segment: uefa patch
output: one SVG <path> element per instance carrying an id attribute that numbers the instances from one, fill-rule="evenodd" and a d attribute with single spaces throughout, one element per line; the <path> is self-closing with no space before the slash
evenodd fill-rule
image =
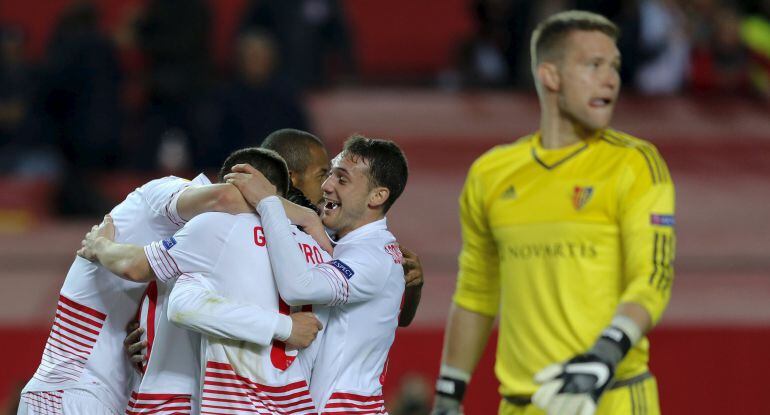
<path id="1" fill-rule="evenodd" d="M 177 242 L 173 236 L 169 238 L 162 241 L 162 243 L 165 249 L 168 250 L 175 246 Z"/>
<path id="2" fill-rule="evenodd" d="M 342 273 L 346 278 L 346 279 L 350 279 L 355 274 L 353 270 L 348 266 L 341 261 L 339 260 L 333 260 L 328 263 L 334 267 Z"/>
<path id="3" fill-rule="evenodd" d="M 588 203 L 592 196 L 594 192 L 593 186 L 584 186 L 586 187 L 579 186 L 575 186 L 573 193 L 573 205 L 576 210 L 580 210 Z"/>
<path id="4" fill-rule="evenodd" d="M 671 227 L 675 225 L 675 219 L 673 215 L 669 215 L 651 214 L 650 221 L 651 225 L 666 226 Z"/>

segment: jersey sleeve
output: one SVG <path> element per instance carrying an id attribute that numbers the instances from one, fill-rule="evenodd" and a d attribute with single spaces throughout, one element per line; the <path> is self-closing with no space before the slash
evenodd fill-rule
<path id="1" fill-rule="evenodd" d="M 619 222 L 622 241 L 624 276 L 620 303 L 634 302 L 642 306 L 650 313 L 654 324 L 659 320 L 669 301 L 672 286 L 676 239 L 674 230 L 675 190 L 667 166 L 655 148 L 649 145 L 637 149 L 629 163 L 620 190 Z"/>
<path id="2" fill-rule="evenodd" d="M 499 310 L 499 297 L 500 293 L 499 276 L 499 263 L 497 247 L 493 239 L 485 209 L 483 195 L 483 188 L 477 173 L 478 167 L 478 161 L 471 167 L 459 200 L 460 217 L 462 236 L 462 247 L 459 257 L 459 268 L 457 285 L 453 300 L 456 305 L 468 310 L 489 316 L 495 316 Z"/>
<path id="3" fill-rule="evenodd" d="M 291 229 L 280 199 L 276 197 L 269 197 L 260 202 L 257 209 L 261 217 L 267 241 L 268 252 L 275 276 L 276 284 L 283 300 L 290 305 L 318 304 L 335 306 L 352 302 L 365 301 L 373 296 L 387 281 L 377 279 L 377 275 L 388 269 L 390 265 L 384 263 L 384 256 L 390 257 L 384 250 L 382 255 L 377 255 L 373 247 L 357 244 L 355 248 L 336 247 L 333 261 L 312 267 L 308 265 L 292 234 Z"/>
<path id="4" fill-rule="evenodd" d="M 237 302 L 217 294 L 207 283 L 206 277 L 200 273 L 185 273 L 179 277 L 170 294 L 168 309 L 169 320 L 180 326 L 209 336 L 253 343 L 264 346 L 269 346 L 274 338 L 282 341 L 287 339 L 291 333 L 291 318 L 272 311 L 265 310 L 257 305 Z"/>
<path id="5" fill-rule="evenodd" d="M 185 179 L 174 177 L 173 176 L 164 179 L 156 180 L 145 185 L 143 195 L 146 202 L 152 211 L 158 216 L 164 217 L 175 225 L 179 227 L 183 226 L 185 222 L 178 213 L 176 207 L 177 200 L 183 191 L 193 184 L 193 183 Z"/>
<path id="6" fill-rule="evenodd" d="M 204 273 L 211 272 L 222 251 L 228 229 L 224 229 L 221 222 L 217 220 L 219 213 L 205 213 L 195 217 L 174 235 L 168 239 L 154 242 L 144 247 L 145 254 L 151 267 L 159 281 L 165 283 L 176 278 L 183 273 Z"/>
<path id="7" fill-rule="evenodd" d="M 387 276 L 394 259 L 386 253 L 383 246 L 381 252 L 376 245 L 357 244 L 355 248 L 339 244 L 335 249 L 334 259 L 330 261 L 316 266 L 314 270 L 328 280 L 330 285 L 334 286 L 334 296 L 327 304 L 333 306 L 366 301 L 374 297 L 384 286 L 388 279 L 383 276 Z"/>

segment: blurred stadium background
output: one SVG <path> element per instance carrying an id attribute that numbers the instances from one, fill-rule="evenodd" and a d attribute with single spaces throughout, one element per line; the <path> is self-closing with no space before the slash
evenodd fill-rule
<path id="1" fill-rule="evenodd" d="M 347 135 L 356 132 L 397 141 L 409 157 L 411 176 L 406 192 L 388 218 L 396 236 L 422 257 L 426 275 L 423 302 L 413 327 L 399 331 L 392 351 L 386 393 L 392 415 L 425 414 L 439 362 L 444 322 L 453 290 L 460 240 L 456 200 L 470 162 L 493 145 L 508 142 L 537 128 L 538 109 L 528 70 L 528 36 L 535 22 L 557 10 L 576 7 L 601 12 L 621 25 L 624 89 L 615 117 L 614 127 L 653 141 L 669 163 L 678 191 L 678 254 L 672 302 L 660 326 L 652 333 L 652 367 L 659 380 L 664 414 L 770 414 L 770 402 L 765 398 L 770 359 L 770 195 L 770 0 L 419 0 L 103 0 L 97 1 L 31 0 L 0 2 L 0 357 L 0 410 L 11 411 L 40 358 L 59 289 L 82 235 L 116 202 L 144 180 L 169 173 L 189 177 L 199 170 L 211 171 L 234 148 L 258 144 L 269 131 L 285 127 L 305 128 L 320 135 L 334 155 Z M 470 389 L 465 409 L 469 415 L 496 413 L 497 399 L 491 342 Z"/>

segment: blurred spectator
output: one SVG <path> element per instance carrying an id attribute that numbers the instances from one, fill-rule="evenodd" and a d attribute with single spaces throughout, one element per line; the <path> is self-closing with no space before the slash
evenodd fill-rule
<path id="1" fill-rule="evenodd" d="M 748 81 L 748 64 L 747 53 L 740 37 L 740 18 L 734 6 L 726 4 L 722 5 L 718 4 L 716 0 L 703 0 L 696 3 L 691 17 L 693 45 L 692 62 L 690 79 L 692 91 L 703 93 L 737 93 L 746 92 Z"/>
<path id="2" fill-rule="evenodd" d="M 216 167 L 231 152 L 238 148 L 249 146 L 258 146 L 269 133 L 282 128 L 309 129 L 306 114 L 300 99 L 284 77 L 276 71 L 279 64 L 275 43 L 268 34 L 257 32 L 244 32 L 237 41 L 237 71 L 235 79 L 225 86 L 221 94 L 220 115 L 215 140 L 202 148 L 201 157 L 205 157 L 205 167 Z"/>
<path id="3" fill-rule="evenodd" d="M 748 48 L 750 56 L 750 69 L 751 81 L 755 89 L 760 95 L 766 99 L 770 99 L 770 0 L 759 0 L 757 10 L 744 19 L 741 25 L 741 36 Z"/>
<path id="4" fill-rule="evenodd" d="M 111 167 L 116 160 L 121 118 L 118 95 L 121 76 L 114 48 L 109 39 L 99 31 L 97 10 L 89 1 L 77 1 L 63 12 L 48 44 L 34 116 L 41 121 L 40 136 L 55 144 L 71 168 L 87 169 Z"/>
<path id="5" fill-rule="evenodd" d="M 338 79 L 350 79 L 355 73 L 355 64 L 347 20 L 340 0 L 250 0 L 241 23 L 241 32 L 257 30 L 266 32 L 274 37 L 280 57 L 280 70 L 299 88 L 326 86 Z"/>
<path id="6" fill-rule="evenodd" d="M 673 94 L 678 92 L 683 88 L 688 70 L 690 50 L 690 43 L 685 29 L 686 25 L 686 19 L 676 0 L 642 0 L 639 5 L 640 27 L 640 36 L 639 53 L 647 58 L 643 62 L 639 62 L 635 78 L 635 86 L 641 92 L 647 94 Z"/>
<path id="7" fill-rule="evenodd" d="M 35 106 L 33 123 L 39 130 L 32 127 L 26 132 L 32 141 L 36 137 L 42 137 L 56 146 L 61 152 L 66 166 L 57 206 L 62 214 L 87 214 L 101 212 L 106 208 L 101 200 L 91 192 L 88 178 L 93 169 L 113 168 L 117 160 L 121 116 L 118 93 L 121 75 L 113 44 L 99 29 L 99 18 L 95 6 L 89 1 L 75 1 L 64 11 L 57 24 L 47 48 L 40 89 Z"/>
<path id="8" fill-rule="evenodd" d="M 441 73 L 439 81 L 444 88 L 453 89 L 464 87 L 479 88 L 509 86 L 514 80 L 513 73 L 521 56 L 522 43 L 512 41 L 520 36 L 519 29 L 523 28 L 529 14 L 530 3 L 510 0 L 477 0 L 472 4 L 478 31 L 470 38 L 463 41 L 456 49 L 453 63 L 454 67 Z"/>
<path id="9" fill-rule="evenodd" d="M 168 168 L 157 163 L 168 158 L 166 154 L 159 154 L 170 148 L 183 154 L 193 155 L 203 139 L 200 133 L 201 128 L 198 110 L 210 87 L 211 63 L 210 38 L 211 34 L 211 14 L 207 0 L 150 0 L 145 9 L 138 14 L 134 34 L 122 34 L 121 38 L 134 39 L 146 62 L 146 82 L 147 104 L 143 117 L 143 132 L 140 143 L 131 143 L 132 166 L 147 169 Z M 188 163 L 190 156 L 179 158 Z M 171 163 L 178 168 L 191 167 Z"/>
<path id="10" fill-rule="evenodd" d="M 9 26 L 0 28 L 0 172 L 17 172 L 21 168 L 20 161 L 24 158 L 24 153 L 30 150 L 21 136 L 20 131 L 29 111 L 30 104 L 33 97 L 35 84 L 35 72 L 32 66 L 26 62 L 24 56 L 25 36 L 20 28 Z"/>
<path id="11" fill-rule="evenodd" d="M 406 374 L 400 382 L 398 394 L 394 399 L 389 412 L 393 415 L 428 415 L 430 412 L 432 389 L 428 382 L 423 376 L 416 374 Z"/>

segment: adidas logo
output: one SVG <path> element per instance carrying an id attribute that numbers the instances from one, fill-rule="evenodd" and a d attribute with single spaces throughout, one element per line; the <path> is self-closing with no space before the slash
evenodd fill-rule
<path id="1" fill-rule="evenodd" d="M 501 198 L 504 199 L 512 199 L 516 198 L 516 192 L 514 186 L 511 185 L 502 193 Z"/>

